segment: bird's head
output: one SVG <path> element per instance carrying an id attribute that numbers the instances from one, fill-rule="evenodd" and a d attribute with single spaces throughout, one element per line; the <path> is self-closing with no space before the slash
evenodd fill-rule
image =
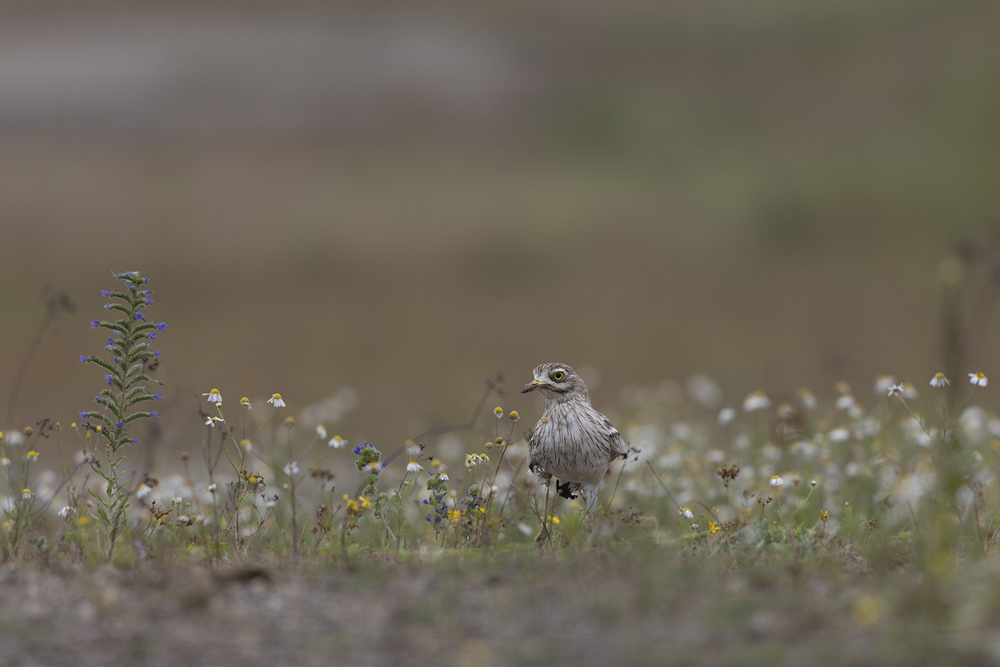
<path id="1" fill-rule="evenodd" d="M 524 386 L 521 393 L 525 393 L 537 390 L 542 394 L 547 403 L 551 401 L 559 402 L 583 397 L 589 400 L 589 395 L 585 384 L 581 377 L 568 365 L 556 363 L 544 363 L 536 367 L 533 371 L 533 379 Z"/>

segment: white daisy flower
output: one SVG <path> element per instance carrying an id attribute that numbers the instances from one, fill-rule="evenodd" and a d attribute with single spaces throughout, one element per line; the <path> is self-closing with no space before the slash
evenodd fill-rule
<path id="1" fill-rule="evenodd" d="M 316 425 L 316 431 L 317 437 L 322 440 L 327 438 L 328 433 L 326 428 L 322 425 Z"/>
<path id="2" fill-rule="evenodd" d="M 338 449 L 345 447 L 348 443 L 348 440 L 343 438 L 339 435 L 334 435 L 328 442 L 328 446 Z"/>
<path id="3" fill-rule="evenodd" d="M 300 470 L 298 463 L 295 461 L 291 461 L 283 467 L 283 471 L 286 475 L 290 477 L 299 474 Z"/>
<path id="4" fill-rule="evenodd" d="M 692 520 L 694 519 L 694 513 L 687 507 L 683 507 L 678 510 L 678 516 L 680 516 Z"/>
<path id="5" fill-rule="evenodd" d="M 844 427 L 841 427 L 830 430 L 827 435 L 832 442 L 842 442 L 847 441 L 850 437 L 850 431 Z"/>
<path id="6" fill-rule="evenodd" d="M 409 472 L 420 472 L 423 468 L 419 463 L 410 461 L 405 469 Z"/>
<path id="7" fill-rule="evenodd" d="M 808 388 L 801 388 L 797 390 L 797 396 L 803 407 L 810 411 L 816 408 L 817 401 L 813 393 Z"/>
<path id="8" fill-rule="evenodd" d="M 730 407 L 726 407 L 721 410 L 718 415 L 717 419 L 720 426 L 724 426 L 731 422 L 736 416 L 736 411 Z"/>
<path id="9" fill-rule="evenodd" d="M 874 387 L 875 394 L 884 394 L 893 386 L 897 385 L 897 380 L 894 376 L 888 375 L 883 375 L 875 378 Z"/>
<path id="10" fill-rule="evenodd" d="M 988 379 L 982 372 L 975 373 L 968 373 L 969 379 L 971 384 L 982 387 L 986 387 L 988 384 Z"/>
<path id="11" fill-rule="evenodd" d="M 66 505 L 58 511 L 58 516 L 65 518 L 75 512 L 75 508 L 70 506 Z"/>
<path id="12" fill-rule="evenodd" d="M 138 499 L 142 499 L 149 495 L 153 489 L 144 483 L 141 483 L 137 488 L 135 494 Z"/>
<path id="13" fill-rule="evenodd" d="M 903 384 L 894 384 L 887 387 L 888 396 L 898 396 L 902 394 L 904 390 Z"/>
<path id="14" fill-rule="evenodd" d="M 769 408 L 771 404 L 770 400 L 762 390 L 756 390 L 746 396 L 743 402 L 743 409 L 746 413 Z"/>
<path id="15" fill-rule="evenodd" d="M 213 388 L 210 392 L 201 394 L 207 397 L 208 402 L 217 404 L 221 405 L 223 401 L 221 393 L 217 388 Z"/>
<path id="16" fill-rule="evenodd" d="M 217 484 L 213 482 L 213 483 L 209 484 L 207 488 L 208 491 L 213 494 L 216 493 L 217 489 Z"/>
<path id="17" fill-rule="evenodd" d="M 33 495 L 30 489 L 26 488 L 22 490 L 22 498 L 26 500 L 31 499 Z"/>
<path id="18" fill-rule="evenodd" d="M 950 385 L 950 381 L 943 373 L 939 372 L 934 375 L 930 381 L 930 386 L 939 388 L 944 387 Z"/>
<path id="19" fill-rule="evenodd" d="M 223 421 L 220 417 L 211 416 L 206 419 L 205 426 L 209 426 L 214 428 L 217 422 L 221 422 Z"/>
<path id="20" fill-rule="evenodd" d="M 854 405 L 855 401 L 854 397 L 850 394 L 846 394 L 839 397 L 835 403 L 836 409 L 841 410 L 847 410 Z"/>
<path id="21" fill-rule="evenodd" d="M 770 486 L 774 487 L 778 487 L 784 485 L 784 479 L 778 475 L 775 475 L 770 478 Z"/>
<path id="22" fill-rule="evenodd" d="M 270 399 L 268 399 L 268 402 L 273 404 L 275 408 L 281 407 L 285 407 L 286 404 L 279 393 L 274 393 Z"/>

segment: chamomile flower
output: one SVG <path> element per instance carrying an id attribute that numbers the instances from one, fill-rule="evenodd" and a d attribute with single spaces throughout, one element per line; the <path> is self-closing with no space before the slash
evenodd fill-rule
<path id="1" fill-rule="evenodd" d="M 10 464 L 10 459 L 6 457 L 2 457 L 1 459 L 0 457 L 0 466 L 4 467 L 8 467 Z"/>
<path id="2" fill-rule="evenodd" d="M 844 442 L 850 439 L 850 431 L 844 427 L 838 427 L 828 432 L 829 439 L 834 442 Z"/>
<path id="3" fill-rule="evenodd" d="M 142 499 L 149 495 L 153 489 L 144 483 L 141 483 L 137 488 L 135 494 L 138 499 Z"/>
<path id="4" fill-rule="evenodd" d="M 897 379 L 893 376 L 887 375 L 876 376 L 874 383 L 874 392 L 877 394 L 885 394 L 892 387 L 897 385 Z"/>
<path id="5" fill-rule="evenodd" d="M 240 405 L 241 405 L 247 409 L 248 409 L 252 410 L 252 405 L 248 397 L 242 397 L 240 400 Z"/>
<path id="6" fill-rule="evenodd" d="M 217 422 L 223 422 L 222 418 L 211 416 L 206 419 L 205 426 L 215 427 Z"/>
<path id="7" fill-rule="evenodd" d="M 855 400 L 853 396 L 849 394 L 844 394 L 837 399 L 835 406 L 837 410 L 847 410 L 853 406 L 855 402 Z"/>
<path id="8" fill-rule="evenodd" d="M 743 409 L 746 413 L 769 408 L 771 404 L 770 400 L 762 390 L 756 390 L 745 397 L 743 404 Z"/>
<path id="9" fill-rule="evenodd" d="M 683 507 L 678 510 L 678 516 L 680 516 L 692 520 L 694 519 L 694 515 L 690 508 L 686 507 Z"/>
<path id="10" fill-rule="evenodd" d="M 515 410 L 510 412 L 508 416 L 511 420 L 516 422 L 519 418 L 519 413 Z"/>
<path id="11" fill-rule="evenodd" d="M 59 510 L 57 514 L 61 517 L 65 518 L 76 512 L 74 508 L 68 505 L 66 505 Z"/>
<path id="12" fill-rule="evenodd" d="M 806 388 L 799 388 L 797 391 L 798 400 L 805 409 L 810 411 L 816 408 L 817 404 L 817 400 L 812 392 Z"/>
<path id="13" fill-rule="evenodd" d="M 778 475 L 775 475 L 770 478 L 770 486 L 774 487 L 778 487 L 784 485 L 784 479 Z"/>
<path id="14" fill-rule="evenodd" d="M 300 470 L 298 463 L 296 461 L 292 461 L 287 464 L 282 469 L 286 476 L 292 477 L 299 474 Z"/>
<path id="15" fill-rule="evenodd" d="M 485 461 L 489 461 L 488 455 L 484 454 L 471 454 L 466 456 L 465 461 L 465 465 L 468 470 L 479 464 Z"/>
<path id="16" fill-rule="evenodd" d="M 217 484 L 213 482 L 213 483 L 209 484 L 207 488 L 207 489 L 210 493 L 215 494 L 217 490 Z"/>
<path id="17" fill-rule="evenodd" d="M 406 468 L 407 472 L 419 472 L 424 468 L 416 462 L 412 461 L 408 463 Z"/>
<path id="18" fill-rule="evenodd" d="M 282 398 L 280 393 L 274 393 L 270 399 L 268 399 L 268 403 L 272 403 L 275 408 L 283 407 L 287 406 L 285 402 Z"/>
<path id="19" fill-rule="evenodd" d="M 328 442 L 328 446 L 338 449 L 345 447 L 348 443 L 348 440 L 344 438 L 339 435 L 334 435 Z"/>
<path id="20" fill-rule="evenodd" d="M 939 372 L 934 375 L 930 381 L 930 386 L 938 388 L 942 388 L 950 385 L 950 380 L 941 372 Z"/>
<path id="21" fill-rule="evenodd" d="M 493 411 L 495 415 L 498 419 L 502 418 L 504 413 L 502 407 L 497 406 Z"/>
<path id="22" fill-rule="evenodd" d="M 887 388 L 888 396 L 900 396 L 904 391 L 905 387 L 901 384 L 892 384 Z"/>
<path id="23" fill-rule="evenodd" d="M 316 426 L 316 433 L 318 438 L 322 440 L 326 439 L 328 434 L 326 428 L 321 424 Z"/>
<path id="24" fill-rule="evenodd" d="M 34 450 L 30 450 L 27 454 L 26 456 L 28 460 L 32 461 L 36 461 L 38 457 L 38 453 Z"/>
<path id="25" fill-rule="evenodd" d="M 201 394 L 207 397 L 208 402 L 217 404 L 221 405 L 223 401 L 221 393 L 217 388 L 213 388 L 210 392 Z"/>
<path id="26" fill-rule="evenodd" d="M 31 499 L 33 496 L 32 492 L 29 488 L 25 488 L 22 492 L 22 498 L 26 500 Z"/>
<path id="27" fill-rule="evenodd" d="M 721 410 L 718 415 L 717 419 L 719 426 L 724 426 L 731 422 L 736 416 L 736 411 L 730 407 L 726 407 Z"/>
<path id="28" fill-rule="evenodd" d="M 975 373 L 968 373 L 969 379 L 971 384 L 982 387 L 986 387 L 988 384 L 988 379 L 982 372 Z"/>

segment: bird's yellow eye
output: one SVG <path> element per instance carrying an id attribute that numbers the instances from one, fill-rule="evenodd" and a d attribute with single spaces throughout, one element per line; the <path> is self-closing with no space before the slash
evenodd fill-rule
<path id="1" fill-rule="evenodd" d="M 554 381 L 558 382 L 563 380 L 566 374 L 562 371 L 557 371 L 553 373 L 551 377 Z"/>

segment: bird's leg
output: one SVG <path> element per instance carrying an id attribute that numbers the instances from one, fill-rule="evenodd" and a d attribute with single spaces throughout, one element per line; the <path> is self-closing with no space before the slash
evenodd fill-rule
<path id="1" fill-rule="evenodd" d="M 546 476 L 545 483 L 546 488 L 545 495 L 544 510 L 541 519 L 541 528 L 535 539 L 535 543 L 541 546 L 550 539 L 548 528 L 549 494 L 551 490 L 551 478 Z"/>
<path id="2" fill-rule="evenodd" d="M 586 485 L 581 485 L 581 490 L 586 506 L 584 518 L 584 531 L 590 533 L 593 529 L 593 525 L 595 518 L 597 501 L 598 497 L 597 488 Z"/>

